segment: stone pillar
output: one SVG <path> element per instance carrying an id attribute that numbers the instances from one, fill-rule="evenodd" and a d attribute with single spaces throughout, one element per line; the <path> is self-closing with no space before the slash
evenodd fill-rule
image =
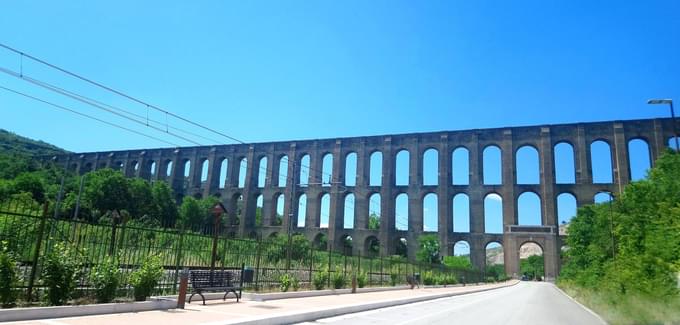
<path id="1" fill-rule="evenodd" d="M 509 128 L 503 131 L 503 138 L 501 143 L 502 159 L 502 189 L 503 217 L 504 231 L 510 225 L 514 225 L 518 224 L 516 205 L 516 199 L 514 191 L 514 186 L 516 182 L 515 167 L 515 156 L 512 132 Z"/>
<path id="2" fill-rule="evenodd" d="M 419 139 L 415 138 L 412 145 L 412 150 L 408 150 L 414 154 L 410 154 L 409 172 L 410 176 L 408 195 L 408 231 L 407 235 L 408 257 L 409 261 L 415 261 L 416 253 L 418 250 L 418 239 L 423 232 L 423 210 L 422 200 L 423 174 L 423 166 L 422 162 L 423 154 L 421 151 Z"/>
<path id="3" fill-rule="evenodd" d="M 385 137 L 383 144 L 383 161 L 382 165 L 383 171 L 383 182 L 380 193 L 380 213 L 381 211 L 380 220 L 379 236 L 380 248 L 380 254 L 383 256 L 388 256 L 394 253 L 395 249 L 394 241 L 396 237 L 395 206 L 395 198 L 394 194 L 395 180 L 396 153 L 393 146 L 391 137 Z"/>
<path id="4" fill-rule="evenodd" d="M 282 228 L 287 230 L 297 227 L 297 217 L 299 206 L 299 201 L 297 188 L 297 184 L 299 179 L 297 171 L 298 166 L 297 162 L 296 143 L 291 143 L 287 152 L 288 161 L 287 166 L 285 194 L 286 201 L 284 205 L 284 218 Z M 280 179 L 280 160 L 277 167 L 277 177 L 276 186 L 278 186 L 278 179 Z M 296 191 L 293 191 L 293 187 L 295 187 Z"/>
<path id="5" fill-rule="evenodd" d="M 254 228 L 255 218 L 256 199 L 252 194 L 253 190 L 257 185 L 257 177 L 259 168 L 258 164 L 255 160 L 255 150 L 254 146 L 250 146 L 248 152 L 247 158 L 248 164 L 246 171 L 246 177 L 242 195 L 243 201 L 243 207 L 241 212 L 239 228 L 239 235 L 242 237 L 246 237 L 249 231 Z"/>
<path id="6" fill-rule="evenodd" d="M 653 130 L 648 138 L 649 145 L 651 158 L 651 162 L 650 167 L 655 167 L 656 161 L 659 157 L 664 151 L 666 147 L 663 132 L 663 126 L 661 120 L 655 118 L 652 123 L 653 123 Z"/>
<path id="7" fill-rule="evenodd" d="M 216 147 L 211 147 L 208 157 L 208 165 L 207 178 L 203 188 L 203 197 L 207 197 L 211 195 L 211 193 L 217 190 L 219 186 L 219 179 L 220 165 L 221 161 L 217 161 Z"/>
<path id="8" fill-rule="evenodd" d="M 333 157 L 330 193 L 329 234 L 329 242 L 334 242 L 336 250 L 341 249 L 344 251 L 340 243 L 340 238 L 343 234 L 344 218 L 344 205 L 345 195 L 344 191 L 341 191 L 338 183 L 341 178 L 344 162 L 341 158 L 342 154 L 342 141 L 337 139 L 332 153 Z"/>
<path id="9" fill-rule="evenodd" d="M 619 122 L 614 122 L 613 126 L 614 136 L 613 147 L 612 145 L 614 159 L 613 163 L 614 171 L 614 181 L 618 186 L 618 190 L 619 194 L 623 192 L 623 187 L 630 182 L 630 170 L 628 158 L 628 149 L 623 124 Z"/>
<path id="10" fill-rule="evenodd" d="M 438 223 L 438 229 L 440 249 L 441 256 L 446 252 L 445 248 L 448 244 L 449 238 L 449 234 L 453 232 L 452 211 L 452 201 L 450 197 L 449 190 L 452 183 L 452 162 L 451 158 L 452 152 L 447 133 L 440 136 L 440 142 L 438 148 L 438 184 L 437 191 Z"/>
<path id="11" fill-rule="evenodd" d="M 307 213 L 306 227 L 311 227 L 320 228 L 321 194 L 321 186 L 316 184 L 320 183 L 320 176 L 322 172 L 321 163 L 321 158 L 319 155 L 319 151 L 316 143 L 314 143 L 309 153 L 310 158 L 309 179 L 309 184 L 307 188 L 308 201 L 307 208 L 308 215 Z"/>
<path id="12" fill-rule="evenodd" d="M 586 141 L 585 128 L 583 124 L 578 124 L 577 127 L 576 143 L 574 145 L 574 156 L 576 168 L 576 184 L 592 184 L 592 171 L 590 161 L 590 145 Z"/>
<path id="13" fill-rule="evenodd" d="M 515 236 L 511 235 L 505 235 L 503 240 L 504 260 L 504 265 L 506 274 L 513 278 L 517 278 L 521 276 L 520 274 L 519 257 L 519 247 Z"/>
<path id="14" fill-rule="evenodd" d="M 541 127 L 540 144 L 539 150 L 540 168 L 541 209 L 542 211 L 542 225 L 551 226 L 556 226 L 557 224 L 555 188 L 555 181 L 554 158 L 552 142 L 551 131 L 549 127 Z"/>

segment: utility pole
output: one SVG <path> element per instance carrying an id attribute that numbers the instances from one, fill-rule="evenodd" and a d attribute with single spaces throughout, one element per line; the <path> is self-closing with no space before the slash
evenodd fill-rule
<path id="1" fill-rule="evenodd" d="M 292 256 L 292 228 L 295 208 L 294 207 L 295 200 L 296 194 L 296 185 L 297 181 L 295 177 L 296 163 L 296 159 L 293 159 L 293 169 L 292 175 L 290 178 L 291 185 L 290 202 L 287 231 L 288 239 L 287 255 L 286 266 L 286 270 L 290 269 L 291 260 Z"/>

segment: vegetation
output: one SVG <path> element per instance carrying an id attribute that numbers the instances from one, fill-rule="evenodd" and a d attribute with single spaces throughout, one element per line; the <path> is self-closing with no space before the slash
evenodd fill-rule
<path id="1" fill-rule="evenodd" d="M 520 273 L 525 276 L 530 280 L 542 280 L 544 273 L 544 257 L 541 255 L 533 255 L 526 258 L 520 260 Z"/>
<path id="2" fill-rule="evenodd" d="M 152 294 L 154 288 L 155 288 L 163 274 L 163 269 L 159 256 L 153 256 L 148 258 L 142 266 L 130 276 L 130 283 L 134 289 L 134 297 L 136 301 L 143 301 Z"/>
<path id="3" fill-rule="evenodd" d="M 315 289 L 318 290 L 323 290 L 325 287 L 328 280 L 329 274 L 327 271 L 319 271 L 315 273 L 314 273 L 312 282 Z"/>
<path id="4" fill-rule="evenodd" d="M 16 301 L 18 293 L 16 289 L 18 281 L 18 275 L 16 261 L 12 253 L 8 250 L 5 241 L 0 244 L 0 305 L 3 307 L 10 307 L 14 305 Z"/>
<path id="5" fill-rule="evenodd" d="M 418 238 L 419 245 L 419 249 L 416 255 L 416 260 L 423 263 L 438 264 L 440 263 L 440 251 L 439 240 L 437 236 L 431 234 L 429 235 L 423 235 Z"/>
<path id="6" fill-rule="evenodd" d="M 81 262 L 82 256 L 71 247 L 64 243 L 56 243 L 48 253 L 43 257 L 42 270 L 42 277 L 43 283 L 47 288 L 47 299 L 50 304 L 58 306 L 66 303 L 71 297 L 76 285 L 81 269 Z"/>
<path id="7" fill-rule="evenodd" d="M 332 282 L 333 285 L 335 289 L 340 289 L 344 288 L 347 284 L 348 280 L 346 275 L 345 274 L 340 268 L 336 268 L 335 272 L 333 273 Z"/>
<path id="8" fill-rule="evenodd" d="M 90 273 L 91 283 L 94 288 L 97 302 L 104 303 L 110 302 L 115 298 L 121 279 L 121 273 L 119 268 L 119 264 L 117 259 L 113 257 L 108 257 L 100 264 L 94 266 L 92 272 Z"/>
<path id="9" fill-rule="evenodd" d="M 380 217 L 376 214 L 373 212 L 371 212 L 369 216 L 369 220 L 368 227 L 369 230 L 379 230 L 380 224 Z"/>
<path id="10" fill-rule="evenodd" d="M 560 285 L 588 304 L 611 322 L 625 324 L 633 323 L 637 324 L 671 322 L 680 322 L 680 299 L 677 286 L 677 277 L 680 270 L 680 155 L 668 151 L 656 161 L 656 167 L 650 170 L 646 179 L 628 185 L 618 199 L 613 202 L 582 207 L 575 218 L 571 221 L 567 240 L 566 263 L 561 272 Z"/>
<path id="11" fill-rule="evenodd" d="M 283 274 L 279 277 L 280 289 L 281 292 L 287 292 L 289 289 L 293 281 L 292 279 L 295 278 L 290 274 L 286 273 L 284 274 Z"/>
<path id="12" fill-rule="evenodd" d="M 357 286 L 360 288 L 364 288 L 366 286 L 367 282 L 367 277 L 366 273 L 360 273 L 356 275 Z"/>
<path id="13" fill-rule="evenodd" d="M 443 262 L 443 264 L 449 267 L 461 269 L 465 269 L 470 270 L 474 269 L 471 263 L 469 256 L 445 256 Z"/>

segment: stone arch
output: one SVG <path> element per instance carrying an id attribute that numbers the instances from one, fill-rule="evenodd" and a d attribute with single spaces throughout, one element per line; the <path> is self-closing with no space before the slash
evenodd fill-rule
<path id="1" fill-rule="evenodd" d="M 173 167 L 173 161 L 168 159 L 168 160 L 165 161 L 165 165 L 166 177 L 170 177 L 172 175 Z"/>
<path id="2" fill-rule="evenodd" d="M 469 150 L 463 146 L 459 146 L 453 150 L 451 155 L 452 169 L 452 185 L 469 185 L 469 175 L 470 171 L 469 164 Z"/>
<path id="3" fill-rule="evenodd" d="M 452 199 L 453 227 L 453 232 L 470 232 L 471 219 L 470 216 L 470 207 L 469 196 L 465 193 L 460 192 L 454 195 Z"/>
<path id="4" fill-rule="evenodd" d="M 310 173 L 311 160 L 311 156 L 308 154 L 303 154 L 300 159 L 299 176 L 299 183 L 300 187 L 307 187 L 309 183 Z"/>
<path id="5" fill-rule="evenodd" d="M 565 225 L 569 223 L 574 216 L 576 216 L 577 208 L 577 200 L 575 195 L 569 192 L 563 192 L 556 196 L 558 225 Z M 562 228 L 560 228 L 560 232 L 562 232 Z"/>
<path id="6" fill-rule="evenodd" d="M 345 157 L 345 177 L 344 182 L 345 186 L 356 186 L 357 172 L 357 168 L 358 156 L 356 152 L 348 152 Z"/>
<path id="7" fill-rule="evenodd" d="M 245 188 L 247 170 L 248 166 L 248 162 L 246 157 L 243 157 L 239 159 L 238 180 L 238 188 Z"/>
<path id="8" fill-rule="evenodd" d="M 349 234 L 346 233 L 344 234 L 338 238 L 337 246 L 341 249 L 342 253 L 346 255 L 351 255 L 353 250 L 354 243 L 353 242 L 353 237 Z"/>
<path id="9" fill-rule="evenodd" d="M 408 194 L 404 193 L 399 193 L 395 198 L 395 226 L 396 230 L 408 230 L 409 228 L 408 221 L 409 223 L 409 213 Z"/>
<path id="10" fill-rule="evenodd" d="M 373 257 L 378 256 L 380 253 L 380 244 L 379 239 L 375 236 L 369 236 L 365 239 L 364 246 L 364 252 L 366 256 Z"/>
<path id="11" fill-rule="evenodd" d="M 347 193 L 344 198 L 343 229 L 354 229 L 355 225 L 355 195 L 352 193 Z"/>
<path id="12" fill-rule="evenodd" d="M 484 224 L 485 228 L 484 232 L 491 234 L 503 234 L 503 207 L 502 196 L 495 192 L 489 192 L 484 198 Z"/>
<path id="13" fill-rule="evenodd" d="M 333 154 L 331 153 L 325 153 L 322 157 L 322 163 L 321 180 L 322 186 L 326 187 L 331 186 L 331 182 L 333 181 Z"/>
<path id="14" fill-rule="evenodd" d="M 614 197 L 612 193 L 608 191 L 599 191 L 594 195 L 593 199 L 594 203 L 598 204 L 599 203 L 606 203 L 614 200 Z"/>
<path id="15" fill-rule="evenodd" d="M 629 169 L 631 181 L 635 181 L 643 179 L 646 176 L 647 172 L 651 167 L 651 153 L 648 142 L 645 139 L 637 137 L 639 138 L 634 138 L 628 141 L 628 151 Z"/>
<path id="16" fill-rule="evenodd" d="M 395 248 L 395 255 L 398 255 L 404 257 L 408 257 L 408 242 L 406 238 L 404 237 L 397 237 L 394 242 Z"/>
<path id="17" fill-rule="evenodd" d="M 592 179 L 594 183 L 613 183 L 613 167 L 611 146 L 608 141 L 599 139 L 594 141 L 590 144 Z"/>
<path id="18" fill-rule="evenodd" d="M 438 231 L 438 198 L 436 193 L 430 192 L 424 195 L 422 199 L 423 213 L 423 232 L 434 232 Z"/>
<path id="19" fill-rule="evenodd" d="M 267 156 L 263 156 L 259 159 L 258 168 L 257 187 L 260 188 L 264 188 L 267 184 L 268 159 L 268 157 Z"/>
<path id="20" fill-rule="evenodd" d="M 324 233 L 318 233 L 314 238 L 312 242 L 313 245 L 315 249 L 323 250 L 327 250 L 328 248 L 328 238 L 326 234 Z"/>
<path id="21" fill-rule="evenodd" d="M 367 224 L 369 230 L 379 230 L 381 226 L 381 203 L 382 205 L 381 198 L 381 194 L 376 192 L 370 194 L 368 198 L 369 202 L 368 203 L 368 226 Z"/>
<path id="22" fill-rule="evenodd" d="M 319 228 L 328 228 L 330 219 L 330 194 L 322 192 L 319 196 L 320 204 L 319 215 L 317 220 Z"/>
<path id="23" fill-rule="evenodd" d="M 208 178 L 209 164 L 209 159 L 202 159 L 201 165 L 200 176 L 200 182 L 203 183 L 207 182 Z"/>
<path id="24" fill-rule="evenodd" d="M 465 258 L 471 263 L 471 248 L 470 243 L 466 240 L 459 240 L 454 243 L 452 251 L 453 251 L 453 256 L 455 256 Z"/>
<path id="25" fill-rule="evenodd" d="M 422 159 L 423 171 L 422 169 L 423 181 L 423 186 L 434 185 L 438 185 L 438 178 L 439 170 L 438 161 L 439 153 L 437 149 L 429 147 L 423 152 Z"/>
<path id="26" fill-rule="evenodd" d="M 227 179 L 228 163 L 228 159 L 224 158 L 220 161 L 219 186 L 218 184 L 218 188 L 222 189 L 226 187 Z"/>
<path id="27" fill-rule="evenodd" d="M 148 171 L 150 176 L 156 176 L 157 172 L 157 165 L 155 161 L 154 160 L 150 160 L 148 163 Z M 86 167 L 87 169 L 87 164 Z M 90 165 L 91 167 L 91 164 Z"/>
<path id="28" fill-rule="evenodd" d="M 272 215 L 271 226 L 281 226 L 283 223 L 284 216 L 285 198 L 285 194 L 281 193 L 275 193 L 273 202 L 274 204 L 274 209 L 272 209 L 273 214 Z"/>
<path id="29" fill-rule="evenodd" d="M 524 145 L 519 147 L 515 153 L 516 184 L 540 184 L 540 169 L 539 152 L 537 148 L 532 145 Z"/>
<path id="30" fill-rule="evenodd" d="M 541 209 L 541 200 L 540 196 L 536 193 L 532 191 L 525 191 L 520 194 L 517 199 L 517 221 L 518 225 L 533 226 L 539 226 L 543 224 L 543 221 Z"/>
<path id="31" fill-rule="evenodd" d="M 307 202 L 308 204 L 307 194 L 303 193 L 298 198 L 297 228 L 298 227 L 305 227 L 306 218 L 307 212 Z"/>
<path id="32" fill-rule="evenodd" d="M 575 158 L 573 145 L 566 141 L 561 141 L 556 143 L 553 149 L 555 176 L 555 182 L 558 184 L 575 184 L 576 181 L 575 176 Z"/>
<path id="33" fill-rule="evenodd" d="M 382 167 L 383 156 L 382 152 L 377 150 L 370 153 L 369 168 L 369 186 L 382 186 L 382 173 L 383 165 Z"/>
<path id="34" fill-rule="evenodd" d="M 255 227 L 259 227 L 263 226 L 264 222 L 263 218 L 264 216 L 264 198 L 262 194 L 257 194 L 256 199 L 255 223 Z"/>
<path id="35" fill-rule="evenodd" d="M 405 186 L 409 185 L 410 181 L 410 152 L 405 149 L 401 149 L 396 153 L 395 158 L 395 186 Z"/>
<path id="36" fill-rule="evenodd" d="M 520 273 L 522 277 L 525 277 L 529 280 L 542 280 L 545 276 L 545 270 L 546 268 L 544 255 L 545 249 L 538 241 L 527 240 L 518 245 L 519 254 L 518 255 L 519 259 Z M 540 256 L 540 258 L 532 258 L 532 256 Z"/>
<path id="37" fill-rule="evenodd" d="M 280 187 L 285 187 L 287 186 L 288 174 L 288 168 L 289 160 L 287 155 L 282 155 L 279 159 L 278 178 L 278 182 L 277 186 Z"/>
<path id="38" fill-rule="evenodd" d="M 485 246 L 485 262 L 486 268 L 485 272 L 487 277 L 491 277 L 496 281 L 501 280 L 506 278 L 506 274 L 504 266 L 505 265 L 504 258 L 504 248 L 501 242 L 497 241 L 488 241 Z"/>
<path id="39" fill-rule="evenodd" d="M 502 185 L 502 152 L 500 148 L 496 145 L 487 145 L 483 150 L 482 168 L 483 180 L 483 185 Z"/>

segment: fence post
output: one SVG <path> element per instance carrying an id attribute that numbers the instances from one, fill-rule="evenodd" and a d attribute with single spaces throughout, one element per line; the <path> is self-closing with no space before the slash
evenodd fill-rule
<path id="1" fill-rule="evenodd" d="M 40 222 L 37 241 L 35 248 L 32 264 L 30 276 L 27 291 L 27 301 L 32 301 L 32 293 L 33 287 L 37 273 L 38 263 L 40 251 L 41 246 L 43 238 L 45 225 L 47 217 L 48 209 L 48 202 L 46 201 L 43 206 L 43 213 Z"/>
<path id="2" fill-rule="evenodd" d="M 259 281 L 260 265 L 262 245 L 262 240 L 258 238 L 257 243 L 256 255 L 256 259 L 255 286 L 255 290 L 258 291 L 259 289 Z"/>
<path id="3" fill-rule="evenodd" d="M 183 228 L 178 231 L 179 235 L 179 241 L 176 254 L 175 269 L 176 269 L 175 274 L 175 278 L 174 280 L 175 286 L 174 290 L 176 291 L 177 289 L 178 279 L 180 271 L 181 264 L 182 258 L 182 253 L 184 237 L 184 232 Z"/>
<path id="4" fill-rule="evenodd" d="M 115 250 L 116 236 L 116 230 L 118 221 L 120 217 L 117 211 L 115 209 L 113 212 L 112 224 L 111 239 L 108 254 L 112 256 Z"/>
<path id="5" fill-rule="evenodd" d="M 312 283 L 313 279 L 313 275 L 314 259 L 314 248 L 310 247 L 310 252 L 309 256 L 310 256 L 309 262 L 310 260 L 309 271 L 309 277 L 310 289 L 313 285 Z"/>
<path id="6" fill-rule="evenodd" d="M 383 284 L 383 275 L 385 275 L 385 273 L 383 267 L 383 258 L 384 257 L 380 256 L 380 285 L 382 288 Z"/>

